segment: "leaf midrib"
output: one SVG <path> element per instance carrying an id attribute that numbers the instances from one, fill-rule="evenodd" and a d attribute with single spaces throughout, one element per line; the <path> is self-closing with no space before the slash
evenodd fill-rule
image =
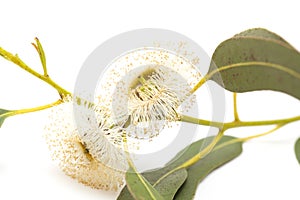
<path id="1" fill-rule="evenodd" d="M 146 182 L 142 175 L 138 173 L 136 169 L 133 164 L 133 163 L 130 162 L 130 167 L 131 167 L 133 172 L 137 175 L 143 185 L 146 189 L 152 199 L 153 200 L 157 200 L 155 196 L 152 192 L 151 190 L 146 183 Z M 134 192 L 132 192 L 130 186 L 128 188 L 132 195 L 136 198 L 134 194 Z M 151 185 L 150 182 L 149 184 Z"/>
<path id="2" fill-rule="evenodd" d="M 139 178 L 140 179 L 142 183 L 145 187 L 148 192 L 153 200 L 156 200 L 155 196 L 152 192 L 148 187 L 145 181 L 142 176 L 138 173 L 136 173 Z"/>

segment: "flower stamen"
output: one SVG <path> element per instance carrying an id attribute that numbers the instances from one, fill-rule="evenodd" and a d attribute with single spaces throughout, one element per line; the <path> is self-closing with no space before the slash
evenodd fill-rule
<path id="1" fill-rule="evenodd" d="M 150 71 L 152 73 L 147 72 L 147 77 L 144 73 L 138 77 L 139 84 L 135 84 L 135 88 L 132 88 L 129 95 L 129 109 L 132 124 L 135 126 L 141 125 L 143 131 L 145 135 L 150 133 L 150 138 L 156 135 L 162 128 L 161 123 L 157 124 L 157 121 L 168 121 L 166 122 L 176 121 L 178 118 L 178 114 L 176 110 L 180 105 L 180 102 L 175 92 L 168 88 L 164 83 L 164 78 L 163 73 L 160 69 L 155 69 Z"/>

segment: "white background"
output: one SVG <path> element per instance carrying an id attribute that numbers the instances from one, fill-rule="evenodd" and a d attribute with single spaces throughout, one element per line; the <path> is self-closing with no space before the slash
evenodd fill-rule
<path id="1" fill-rule="evenodd" d="M 30 44 L 37 35 L 43 43 L 47 55 L 49 72 L 53 79 L 72 92 L 79 68 L 91 51 L 104 41 L 117 34 L 137 28 L 161 28 L 173 30 L 183 34 L 197 42 L 211 55 L 216 46 L 221 42 L 237 33 L 249 28 L 262 27 L 270 29 L 283 37 L 298 49 L 300 49 L 299 8 L 296 1 L 182 1 L 131 1 L 71 1 L 2 1 L 0 5 L 0 46 L 12 52 L 17 53 L 32 67 L 41 71 L 41 67 L 36 53 Z M 51 161 L 48 150 L 42 137 L 43 127 L 47 120 L 47 111 L 14 117 L 7 120 L 0 130 L 0 199 L 6 200 L 19 199 L 69 199 L 108 200 L 117 198 L 117 193 L 99 191 L 88 188 L 65 176 Z M 225 199 L 237 200 L 242 199 L 299 199 L 300 167 L 294 156 L 293 147 L 296 138 L 300 136 L 300 122 L 286 126 L 272 135 L 245 143 L 243 154 L 237 159 L 216 171 L 201 183 L 198 189 L 196 199 L 210 200 Z M 15 109 L 37 106 L 55 101 L 58 97 L 55 91 L 47 85 L 27 74 L 12 64 L 0 59 L 0 108 Z M 295 99 L 281 93 L 269 92 L 256 92 L 238 95 L 238 100 L 241 118 L 246 120 L 272 119 L 300 115 L 300 103 Z M 262 132 L 265 128 L 247 128 L 227 132 L 241 137 Z M 232 119 L 232 97 L 230 93 L 226 93 L 228 107 L 226 115 L 228 120 Z M 205 101 L 200 102 L 205 106 Z"/>

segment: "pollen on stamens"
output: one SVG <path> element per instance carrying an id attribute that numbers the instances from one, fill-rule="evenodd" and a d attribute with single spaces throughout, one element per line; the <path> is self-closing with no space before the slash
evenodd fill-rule
<path id="1" fill-rule="evenodd" d="M 108 166 L 108 162 L 113 162 L 106 159 L 110 156 L 115 156 L 115 154 L 111 155 L 110 149 L 105 148 L 110 145 L 107 140 L 101 141 L 102 148 L 104 153 L 98 156 L 102 156 L 100 160 L 92 154 L 92 148 L 96 148 L 97 144 L 96 142 L 94 147 L 87 147 L 87 143 L 83 139 L 79 133 L 79 130 L 73 118 L 73 103 L 68 100 L 67 101 L 52 109 L 49 121 L 45 129 L 44 135 L 53 160 L 54 160 L 65 174 L 75 179 L 79 182 L 96 189 L 109 190 L 117 191 L 124 183 L 124 171 Z M 86 121 L 90 121 L 90 116 L 86 117 Z M 121 164 L 122 162 L 121 157 L 119 157 Z M 100 148 L 99 143 L 97 148 Z"/>
<path id="2" fill-rule="evenodd" d="M 190 91 L 200 79 L 201 75 L 197 67 L 183 57 L 176 53 L 176 51 L 172 52 L 164 49 L 147 47 L 128 52 L 117 58 L 111 62 L 98 85 L 97 91 L 97 95 L 100 96 L 99 102 L 103 102 L 109 110 L 109 112 L 117 124 L 122 125 L 128 123 L 129 118 L 132 125 L 126 128 L 128 137 L 140 139 L 150 139 L 158 135 L 163 128 L 171 126 L 169 122 L 173 122 L 178 120 L 178 114 L 190 109 L 194 96 Z"/>
<path id="3" fill-rule="evenodd" d="M 176 93 L 169 88 L 164 83 L 164 76 L 162 70 L 153 70 L 153 72 L 147 77 L 142 76 L 139 85 L 136 85 L 137 88 L 131 89 L 129 96 L 129 111 L 131 118 L 132 125 L 136 128 L 140 128 L 140 132 L 142 130 L 143 134 L 136 133 L 135 134 L 137 138 L 144 134 L 151 138 L 157 135 L 161 129 L 162 129 L 166 122 L 172 122 L 178 120 L 178 115 L 177 110 L 180 104 L 180 100 L 178 98 Z"/>

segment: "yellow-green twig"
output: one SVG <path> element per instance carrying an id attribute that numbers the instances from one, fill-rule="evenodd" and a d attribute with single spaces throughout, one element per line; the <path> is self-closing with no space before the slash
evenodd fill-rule
<path id="1" fill-rule="evenodd" d="M 1 116 L 1 117 L 5 117 L 6 118 L 12 116 L 23 114 L 39 111 L 53 107 L 62 103 L 63 101 L 60 99 L 52 103 L 45 105 L 32 108 L 22 109 L 18 110 L 14 110 L 7 112 L 2 115 Z"/>
<path id="2" fill-rule="evenodd" d="M 212 126 L 217 128 L 222 129 L 225 131 L 231 128 L 243 127 L 250 126 L 260 126 L 271 125 L 286 124 L 294 122 L 300 120 L 300 116 L 293 117 L 289 118 L 279 119 L 274 120 L 254 121 L 236 121 L 224 123 L 211 121 L 200 119 L 194 117 L 182 115 L 180 118 L 180 121 L 185 122 L 193 123 L 195 124 L 208 126 Z"/>
<path id="3" fill-rule="evenodd" d="M 220 140 L 223 136 L 224 135 L 224 131 L 221 130 L 217 135 L 218 136 L 214 137 L 211 143 L 201 151 L 193 157 L 178 167 L 179 168 L 185 168 L 189 167 L 197 162 L 211 152 L 211 151 Z"/>
<path id="4" fill-rule="evenodd" d="M 41 74 L 37 72 L 31 68 L 20 59 L 17 55 L 13 55 L 13 54 L 7 51 L 0 47 L 0 56 L 11 62 L 12 62 L 20 67 L 24 70 L 28 72 L 34 76 L 42 80 L 50 85 L 57 90 L 61 97 L 62 96 L 66 96 L 72 94 L 66 90 L 53 81 L 48 75 L 46 76 Z M 46 72 L 43 73 L 47 73 L 47 70 Z"/>
<path id="5" fill-rule="evenodd" d="M 239 114 L 238 116 L 237 103 L 237 93 L 233 93 L 233 100 L 234 114 L 234 121 L 240 121 Z"/>
<path id="6" fill-rule="evenodd" d="M 269 134 L 272 133 L 277 130 L 283 126 L 285 125 L 283 123 L 282 125 L 278 125 L 274 128 L 266 132 L 260 134 L 254 135 L 247 137 L 241 138 L 237 138 L 226 142 L 216 146 L 213 150 L 213 151 L 218 150 L 226 146 L 236 143 L 242 142 L 246 142 L 252 139 L 264 136 Z"/>

